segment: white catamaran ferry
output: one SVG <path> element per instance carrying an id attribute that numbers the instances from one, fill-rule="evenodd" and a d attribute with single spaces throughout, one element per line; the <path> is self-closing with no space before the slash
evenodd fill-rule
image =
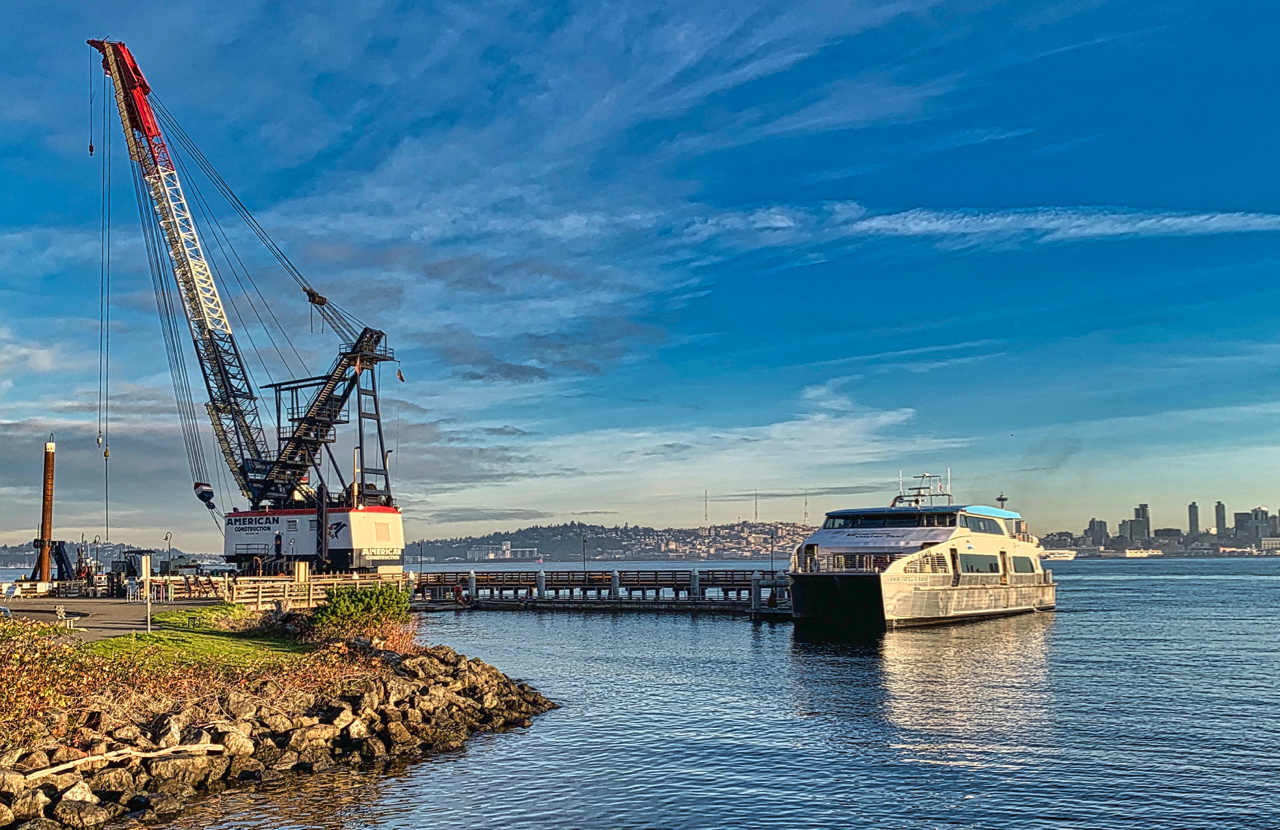
<path id="1" fill-rule="evenodd" d="M 828 513 L 822 526 L 794 552 L 791 570 L 793 613 L 798 626 L 868 629 L 930 625 L 1048 610 L 1055 607 L 1056 585 L 1040 563 L 1044 551 L 1019 514 L 1002 508 L 955 505 L 940 476 L 919 475 L 920 484 L 900 493 L 888 508 L 849 509 Z"/>

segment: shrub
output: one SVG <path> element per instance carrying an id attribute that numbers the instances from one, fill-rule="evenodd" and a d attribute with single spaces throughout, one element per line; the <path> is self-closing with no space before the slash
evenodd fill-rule
<path id="1" fill-rule="evenodd" d="M 376 636 L 393 627 L 402 627 L 410 622 L 410 593 L 389 584 L 372 586 L 328 588 L 326 592 L 327 603 L 316 610 L 312 620 L 317 631 L 323 636 L 331 638 L 342 638 L 355 635 Z"/>

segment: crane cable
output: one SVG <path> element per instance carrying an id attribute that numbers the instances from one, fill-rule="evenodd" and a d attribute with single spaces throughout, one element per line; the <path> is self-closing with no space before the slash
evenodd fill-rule
<path id="1" fill-rule="evenodd" d="M 107 128 L 108 80 L 104 75 L 102 109 L 103 153 L 101 157 L 100 240 L 100 295 L 98 405 L 98 429 L 97 444 L 103 450 L 104 472 L 104 539 L 109 542 L 110 516 L 109 440 L 110 396 L 110 291 L 111 199 L 111 134 Z M 92 155 L 93 146 L 91 137 L 90 150 Z"/>
<path id="2" fill-rule="evenodd" d="M 265 230 L 186 133 L 153 91 L 149 97 L 156 111 L 169 131 L 174 135 L 232 207 L 304 292 L 337 333 L 353 342 L 358 336 L 362 326 L 356 318 L 339 307 L 332 301 L 321 297 Z"/>

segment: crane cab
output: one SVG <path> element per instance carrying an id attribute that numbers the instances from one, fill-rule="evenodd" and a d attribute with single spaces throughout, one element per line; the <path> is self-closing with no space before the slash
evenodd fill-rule
<path id="1" fill-rule="evenodd" d="M 315 571 L 354 571 L 370 573 L 398 573 L 403 571 L 404 539 L 402 517 L 399 507 L 371 506 L 330 508 L 326 511 L 327 561 L 319 553 L 319 518 L 316 510 L 278 510 L 232 511 L 225 516 L 224 558 L 242 573 L 288 573 L 295 562 L 304 561 Z"/>

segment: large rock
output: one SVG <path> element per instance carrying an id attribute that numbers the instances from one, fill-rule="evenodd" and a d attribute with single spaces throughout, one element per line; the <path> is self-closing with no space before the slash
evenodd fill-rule
<path id="1" fill-rule="evenodd" d="M 72 800 L 63 798 L 53 809 L 53 818 L 64 826 L 76 830 L 97 827 L 108 821 L 113 816 L 108 810 L 96 804 L 85 801 Z"/>
<path id="2" fill-rule="evenodd" d="M 9 795 L 14 795 L 21 792 L 26 788 L 25 777 L 22 773 L 9 769 L 0 769 L 0 794 Z"/>
<path id="3" fill-rule="evenodd" d="M 63 830 L 63 825 L 58 821 L 42 817 L 38 817 L 22 823 L 15 828 L 15 830 Z"/>
<path id="4" fill-rule="evenodd" d="M 69 746 L 60 746 L 49 759 L 51 765 L 59 765 L 68 762 L 83 759 L 90 754 L 77 748 Z"/>
<path id="5" fill-rule="evenodd" d="M 260 715 L 260 719 L 265 726 L 273 732 L 282 734 L 291 730 L 293 727 L 292 721 L 282 714 L 275 712 L 271 712 Z"/>
<path id="6" fill-rule="evenodd" d="M 386 745 L 378 737 L 369 737 L 363 741 L 359 750 L 361 755 L 366 763 L 385 758 L 388 753 Z"/>
<path id="7" fill-rule="evenodd" d="M 9 807 L 0 802 L 0 827 L 6 827 L 15 821 L 15 817 Z"/>
<path id="8" fill-rule="evenodd" d="M 417 692 L 417 685 L 411 682 L 394 676 L 387 679 L 385 685 L 387 694 L 385 702 L 389 705 L 394 705 L 410 697 Z"/>
<path id="9" fill-rule="evenodd" d="M 160 816 L 173 815 L 181 812 L 183 805 L 181 800 L 173 795 L 162 793 L 152 793 L 145 797 L 146 807 Z"/>
<path id="10" fill-rule="evenodd" d="M 60 798 L 64 801 L 77 801 L 97 804 L 99 801 L 98 797 L 94 794 L 89 784 L 82 780 L 77 782 L 65 790 L 61 792 Z"/>
<path id="11" fill-rule="evenodd" d="M 318 772 L 333 767 L 334 763 L 331 755 L 327 748 L 322 746 L 314 746 L 300 753 L 297 768 L 305 772 Z"/>
<path id="12" fill-rule="evenodd" d="M 108 768 L 98 772 L 87 781 L 88 785 L 94 793 L 104 793 L 119 794 L 134 791 L 137 787 L 134 776 L 129 770 L 122 768 Z"/>
<path id="13" fill-rule="evenodd" d="M 52 801 L 42 790 L 34 789 L 25 791 L 16 796 L 10 804 L 10 808 L 17 820 L 23 820 L 41 817 Z"/>
<path id="14" fill-rule="evenodd" d="M 283 772 L 291 769 L 299 762 L 299 753 L 290 750 L 283 753 L 271 766 L 272 769 Z"/>
<path id="15" fill-rule="evenodd" d="M 232 758 L 225 776 L 227 781 L 248 781 L 260 779 L 265 767 L 261 761 L 251 757 L 238 756 Z"/>
<path id="16" fill-rule="evenodd" d="M 131 743 L 136 740 L 141 736 L 142 732 L 138 726 L 133 724 L 128 724 L 115 729 L 110 733 L 112 738 L 123 743 Z"/>
<path id="17" fill-rule="evenodd" d="M 194 728 L 188 728 L 183 730 L 180 736 L 180 742 L 185 745 L 200 745 L 212 743 L 212 737 L 208 732 L 202 729 Z"/>
<path id="18" fill-rule="evenodd" d="M 175 755 L 150 759 L 147 763 L 147 769 L 155 782 L 177 782 L 195 787 L 207 777 L 210 765 L 210 758 L 202 755 Z"/>
<path id="19" fill-rule="evenodd" d="M 401 662 L 400 667 L 410 676 L 422 680 L 430 680 L 448 671 L 446 666 L 434 658 L 428 655 L 407 658 Z"/>
<path id="20" fill-rule="evenodd" d="M 223 730 L 216 730 L 214 734 L 215 741 L 224 747 L 224 754 L 228 756 L 252 756 L 256 748 L 254 741 L 239 732 L 232 729 Z"/>
<path id="21" fill-rule="evenodd" d="M 227 713 L 237 720 L 246 720 L 253 717 L 257 712 L 257 707 L 250 698 L 239 692 L 232 691 L 228 693 L 224 706 Z"/>
<path id="22" fill-rule="evenodd" d="M 386 730 L 387 737 L 398 747 L 404 747 L 411 744 L 416 744 L 417 740 L 402 723 L 393 721 L 387 725 Z"/>
<path id="23" fill-rule="evenodd" d="M 318 723 L 293 730 L 289 733 L 288 750 L 299 751 L 313 746 L 326 744 L 340 735 L 341 729 L 333 724 Z"/>
<path id="24" fill-rule="evenodd" d="M 48 768 L 50 766 L 49 757 L 44 751 L 38 750 L 26 754 L 13 767 L 17 772 L 28 773 Z"/>
<path id="25" fill-rule="evenodd" d="M 180 716 L 166 714 L 160 717 L 151 731 L 151 740 L 161 748 L 167 748 L 181 744 L 182 730 L 183 726 Z"/>
<path id="26" fill-rule="evenodd" d="M 279 760 L 283 753 L 283 750 L 270 741 L 264 739 L 259 742 L 255 750 L 253 757 L 257 758 L 260 762 L 269 767 Z"/>

